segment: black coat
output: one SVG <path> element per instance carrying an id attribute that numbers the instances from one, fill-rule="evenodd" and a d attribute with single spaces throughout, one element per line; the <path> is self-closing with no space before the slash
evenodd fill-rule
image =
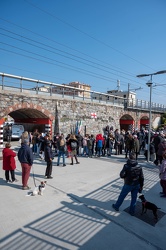
<path id="1" fill-rule="evenodd" d="M 21 163 L 26 163 L 30 165 L 31 167 L 33 164 L 33 156 L 32 149 L 29 147 L 30 146 L 24 143 L 23 144 L 22 142 L 21 147 L 18 152 L 18 159 L 20 162 Z"/>
<path id="2" fill-rule="evenodd" d="M 53 159 L 53 153 L 51 147 L 48 145 L 46 145 L 44 149 L 45 157 L 45 161 L 47 162 L 52 161 L 49 159 Z"/>
<path id="3" fill-rule="evenodd" d="M 120 173 L 120 177 L 124 179 L 124 183 L 127 185 L 135 185 L 133 186 L 140 184 L 141 189 L 142 188 L 144 184 L 144 177 L 142 169 L 142 167 L 137 164 L 139 163 L 135 160 L 132 160 L 128 159 L 127 162 L 127 164 L 125 164 L 121 172 Z"/>

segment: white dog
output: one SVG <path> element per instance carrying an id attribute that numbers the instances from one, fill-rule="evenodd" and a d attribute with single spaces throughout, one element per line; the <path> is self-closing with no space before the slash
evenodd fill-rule
<path id="1" fill-rule="evenodd" d="M 36 187 L 35 188 L 32 193 L 32 196 L 34 196 L 38 194 L 39 195 L 43 195 L 44 189 L 45 191 L 46 183 L 47 183 L 45 180 L 44 182 L 40 182 L 42 183 L 38 186 Z"/>

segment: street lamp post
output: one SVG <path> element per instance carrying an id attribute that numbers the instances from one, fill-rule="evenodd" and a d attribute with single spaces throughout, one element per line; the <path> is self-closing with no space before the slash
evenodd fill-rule
<path id="1" fill-rule="evenodd" d="M 149 163 L 150 155 L 150 145 L 151 129 L 151 113 L 152 109 L 151 105 L 152 101 L 151 103 L 152 95 L 152 84 L 153 86 L 152 77 L 154 75 L 162 74 L 166 73 L 166 70 L 161 70 L 163 71 L 157 71 L 159 72 L 148 74 L 144 74 L 138 75 L 136 76 L 140 78 L 141 77 L 151 76 L 150 77 L 150 82 L 149 80 L 146 84 L 150 89 L 150 96 L 149 107 L 150 105 L 149 110 L 149 123 L 148 138 L 148 145 L 147 156 L 147 160 Z"/>

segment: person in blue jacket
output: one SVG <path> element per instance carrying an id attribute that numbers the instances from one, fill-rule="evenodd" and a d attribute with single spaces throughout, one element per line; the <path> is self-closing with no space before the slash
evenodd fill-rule
<path id="1" fill-rule="evenodd" d="M 30 171 L 33 164 L 33 156 L 32 149 L 29 147 L 28 142 L 29 144 L 29 139 L 25 139 L 23 138 L 22 140 L 21 147 L 18 152 L 18 160 L 20 161 L 22 169 L 22 188 L 23 190 L 27 190 L 31 188 L 28 186 L 28 182 L 30 174 Z"/>

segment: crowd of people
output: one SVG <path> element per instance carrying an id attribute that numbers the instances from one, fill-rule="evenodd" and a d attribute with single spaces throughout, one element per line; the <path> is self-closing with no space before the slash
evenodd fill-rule
<path id="1" fill-rule="evenodd" d="M 148 148 L 148 131 L 144 130 L 127 131 L 116 129 L 115 131 L 111 130 L 105 130 L 103 134 L 91 135 L 87 134 L 83 135 L 79 132 L 76 134 L 68 134 L 65 138 L 64 134 L 57 133 L 52 137 L 50 133 L 42 134 L 36 129 L 33 133 L 29 133 L 26 131 L 22 134 L 21 141 L 21 147 L 18 152 L 18 158 L 22 167 L 22 187 L 24 190 L 29 189 L 28 183 L 31 167 L 33 164 L 33 155 L 38 155 L 43 160 L 45 160 L 46 164 L 45 178 L 52 179 L 52 167 L 53 159 L 57 156 L 57 166 L 61 165 L 61 157 L 62 159 L 62 166 L 66 167 L 66 157 L 70 159 L 70 164 L 73 165 L 74 163 L 79 164 L 78 157 L 82 156 L 83 157 L 111 157 L 113 154 L 118 155 L 122 154 L 126 159 L 130 158 L 131 154 L 135 155 L 136 162 L 142 153 L 146 159 L 147 157 L 148 149 L 150 154 L 150 161 L 154 162 L 155 165 L 159 167 L 160 173 L 160 183 L 163 189 L 161 195 L 166 196 L 166 136 L 164 132 L 151 132 L 150 145 Z M 10 182 L 9 173 L 11 171 L 11 181 L 17 181 L 14 174 L 15 164 L 14 158 L 16 155 L 10 148 L 10 143 L 8 142 L 3 152 L 3 168 L 5 171 L 6 182 Z M 11 168 L 9 168 L 10 163 L 7 163 L 7 158 L 10 154 L 12 161 Z"/>

